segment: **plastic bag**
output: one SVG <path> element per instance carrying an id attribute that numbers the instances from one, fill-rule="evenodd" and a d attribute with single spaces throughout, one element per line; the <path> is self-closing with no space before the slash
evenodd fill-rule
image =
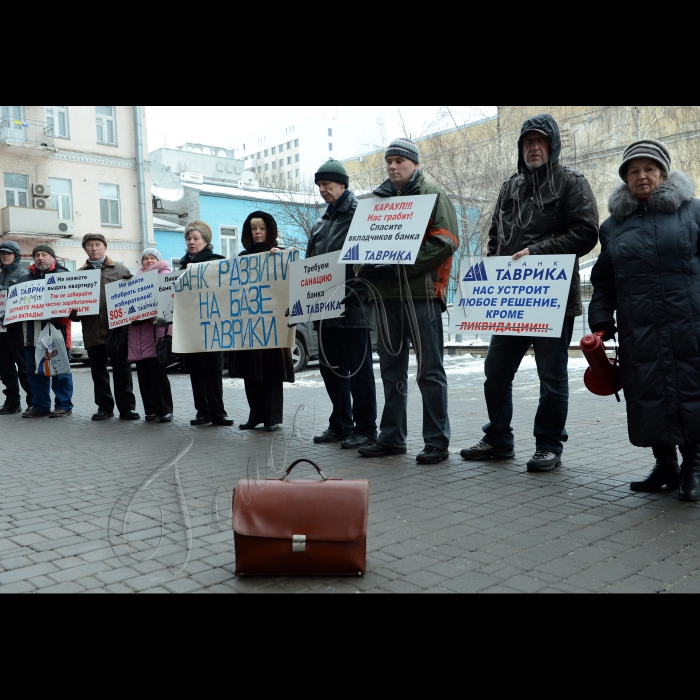
<path id="1" fill-rule="evenodd" d="M 70 363 L 64 339 L 60 331 L 56 328 L 50 322 L 40 332 L 35 349 L 36 373 L 48 377 L 69 374 L 71 374 Z"/>

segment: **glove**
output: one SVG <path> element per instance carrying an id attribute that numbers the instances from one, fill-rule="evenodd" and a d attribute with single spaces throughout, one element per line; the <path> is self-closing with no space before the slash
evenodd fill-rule
<path id="1" fill-rule="evenodd" d="M 381 264 L 377 265 L 369 264 L 365 264 L 360 267 L 358 277 L 371 281 L 377 281 L 386 274 L 392 271 L 396 272 L 393 265 L 387 264 Z"/>
<path id="2" fill-rule="evenodd" d="M 360 306 L 367 301 L 368 295 L 368 288 L 365 282 L 355 277 L 346 281 L 345 285 L 347 292 L 346 296 L 341 300 L 341 304 L 344 304 L 344 310 L 340 317 L 344 317 L 351 310 Z"/>
<path id="3" fill-rule="evenodd" d="M 168 323 L 163 317 L 157 317 L 153 323 L 156 327 L 167 327 Z"/>
<path id="4" fill-rule="evenodd" d="M 617 329 L 613 323 L 604 327 L 599 330 L 594 332 L 594 335 L 600 336 L 603 341 L 614 340 L 616 335 Z"/>

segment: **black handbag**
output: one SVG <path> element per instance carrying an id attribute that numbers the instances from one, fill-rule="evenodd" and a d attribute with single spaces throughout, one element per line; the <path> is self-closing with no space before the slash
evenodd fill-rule
<path id="1" fill-rule="evenodd" d="M 167 368 L 170 362 L 172 351 L 172 337 L 168 333 L 168 328 L 170 324 L 167 324 L 165 328 L 165 335 L 164 335 L 156 340 L 156 327 L 154 324 L 154 339 L 156 350 L 156 357 L 159 364 L 163 369 Z"/>
<path id="2" fill-rule="evenodd" d="M 128 356 L 128 326 L 122 326 L 108 330 L 106 346 L 107 354 L 110 359 L 126 359 Z"/>

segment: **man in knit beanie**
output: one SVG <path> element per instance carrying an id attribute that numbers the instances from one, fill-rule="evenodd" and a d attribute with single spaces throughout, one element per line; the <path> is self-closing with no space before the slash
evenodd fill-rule
<path id="1" fill-rule="evenodd" d="M 459 245 L 458 221 L 454 206 L 444 190 L 427 180 L 419 168 L 420 159 L 417 144 L 406 138 L 398 138 L 391 142 L 385 153 L 385 159 L 388 178 L 373 194 L 379 198 L 437 194 L 436 201 L 414 265 L 362 265 L 360 275 L 372 281 L 383 301 L 387 319 L 386 342 L 383 336 L 378 345 L 385 402 L 378 438 L 371 444 L 359 448 L 359 453 L 367 458 L 406 453 L 409 339 L 414 347 L 419 365 L 416 379 L 423 401 L 423 436 L 425 447 L 416 457 L 417 462 L 436 465 L 449 457 L 450 428 L 447 407 L 447 381 L 443 363 L 442 313 L 446 308 L 446 296 L 453 256 Z"/>
<path id="2" fill-rule="evenodd" d="M 341 442 L 342 448 L 357 448 L 370 442 L 376 437 L 376 393 L 369 330 L 375 328 L 374 316 L 367 303 L 366 284 L 356 279 L 355 267 L 349 264 L 346 268 L 346 292 L 344 317 L 325 320 L 314 324 L 319 331 L 319 342 L 321 346 L 320 370 L 333 408 L 329 421 L 329 428 L 314 438 L 315 443 Z M 317 220 L 312 230 L 306 253 L 307 258 L 342 250 L 357 204 L 356 196 L 348 189 L 349 179 L 345 168 L 339 161 L 330 159 L 319 168 L 314 177 L 321 196 L 328 206 L 324 215 Z"/>

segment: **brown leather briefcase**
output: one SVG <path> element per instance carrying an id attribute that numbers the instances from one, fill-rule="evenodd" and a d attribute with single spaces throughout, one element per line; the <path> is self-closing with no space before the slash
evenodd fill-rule
<path id="1" fill-rule="evenodd" d="M 320 468 L 312 460 L 300 459 L 292 463 L 280 479 L 267 479 L 257 484 L 251 479 L 240 479 L 234 492 L 232 518 L 236 555 L 236 575 L 360 575 L 366 573 L 366 540 L 369 498 L 369 481 L 326 478 Z M 285 480 L 299 462 L 307 462 L 314 466 L 322 477 L 321 481 Z"/>

